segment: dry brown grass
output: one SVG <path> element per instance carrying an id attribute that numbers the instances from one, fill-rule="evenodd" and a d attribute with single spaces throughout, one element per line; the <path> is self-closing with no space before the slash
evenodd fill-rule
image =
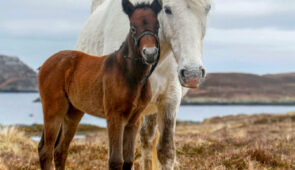
<path id="1" fill-rule="evenodd" d="M 254 115 L 250 116 L 242 115 L 208 119 L 199 124 L 179 124 L 176 129 L 176 134 L 177 158 L 178 162 L 176 169 L 186 170 L 195 169 L 295 169 L 295 114 L 289 114 L 283 115 Z M 28 138 L 24 133 L 17 131 L 13 128 L 1 129 L 0 136 L 0 169 L 38 169 L 37 143 Z M 100 131 L 94 136 L 90 136 L 84 139 L 75 139 L 71 146 L 67 163 L 67 169 L 106 169 L 107 163 L 107 139 L 105 131 Z M 136 159 L 136 170 L 139 166 L 140 154 L 139 148 L 137 148 Z"/>

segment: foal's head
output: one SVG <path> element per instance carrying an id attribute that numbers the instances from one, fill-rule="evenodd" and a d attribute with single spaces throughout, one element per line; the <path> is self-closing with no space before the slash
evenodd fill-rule
<path id="1" fill-rule="evenodd" d="M 154 0 L 151 4 L 142 3 L 140 4 L 134 5 L 128 0 L 122 0 L 122 4 L 124 12 L 129 16 L 130 26 L 130 36 L 132 36 L 135 45 L 142 57 L 143 62 L 147 64 L 154 64 L 157 60 L 158 55 L 159 51 L 159 41 L 158 37 L 159 23 L 157 17 L 162 8 L 162 4 L 158 0 Z"/>

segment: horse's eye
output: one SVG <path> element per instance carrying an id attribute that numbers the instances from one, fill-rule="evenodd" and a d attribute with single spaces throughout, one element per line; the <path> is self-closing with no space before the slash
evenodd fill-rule
<path id="1" fill-rule="evenodd" d="M 166 6 L 164 8 L 166 14 L 171 15 L 172 15 L 172 11 L 170 7 Z"/>
<path id="2" fill-rule="evenodd" d="M 131 33 L 135 34 L 136 32 L 136 27 L 135 26 L 131 26 Z"/>

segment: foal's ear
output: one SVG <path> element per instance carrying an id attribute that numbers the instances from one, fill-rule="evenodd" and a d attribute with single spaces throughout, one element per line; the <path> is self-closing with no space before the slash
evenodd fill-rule
<path id="1" fill-rule="evenodd" d="M 128 0 L 122 0 L 122 3 L 123 11 L 130 17 L 133 12 L 134 12 L 135 8 L 132 3 Z"/>
<path id="2" fill-rule="evenodd" d="M 162 9 L 162 3 L 163 5 L 162 0 L 154 0 L 152 4 L 151 5 L 152 8 L 155 13 L 158 14 Z"/>

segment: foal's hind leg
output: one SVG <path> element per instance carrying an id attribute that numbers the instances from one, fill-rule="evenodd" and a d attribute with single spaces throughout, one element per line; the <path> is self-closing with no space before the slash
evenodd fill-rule
<path id="1" fill-rule="evenodd" d="M 77 129 L 79 123 L 84 114 L 84 113 L 71 106 L 68 112 L 64 118 L 62 125 L 60 140 L 57 144 L 55 149 L 54 158 L 56 170 L 64 170 L 65 168 L 65 164 L 68 153 L 68 150 L 70 143 L 72 140 L 74 136 Z"/>
<path id="2" fill-rule="evenodd" d="M 137 133 L 141 123 L 139 119 L 136 123 L 132 124 L 128 124 L 126 125 L 124 130 L 123 149 L 123 157 L 124 159 L 123 170 L 131 170 L 133 165 L 134 160 L 134 156 L 136 143 L 136 139 Z"/>
<path id="3" fill-rule="evenodd" d="M 52 162 L 54 156 L 53 151 L 54 153 L 54 145 L 56 141 L 58 132 L 59 132 L 61 124 L 64 118 L 64 117 L 68 110 L 68 102 L 65 96 L 56 94 L 58 95 L 54 96 L 52 96 L 49 99 L 49 95 L 42 97 L 43 110 L 44 114 L 44 129 L 41 141 L 40 141 L 38 150 L 39 152 L 39 158 L 41 169 L 43 169 L 48 170 L 53 169 Z"/>

